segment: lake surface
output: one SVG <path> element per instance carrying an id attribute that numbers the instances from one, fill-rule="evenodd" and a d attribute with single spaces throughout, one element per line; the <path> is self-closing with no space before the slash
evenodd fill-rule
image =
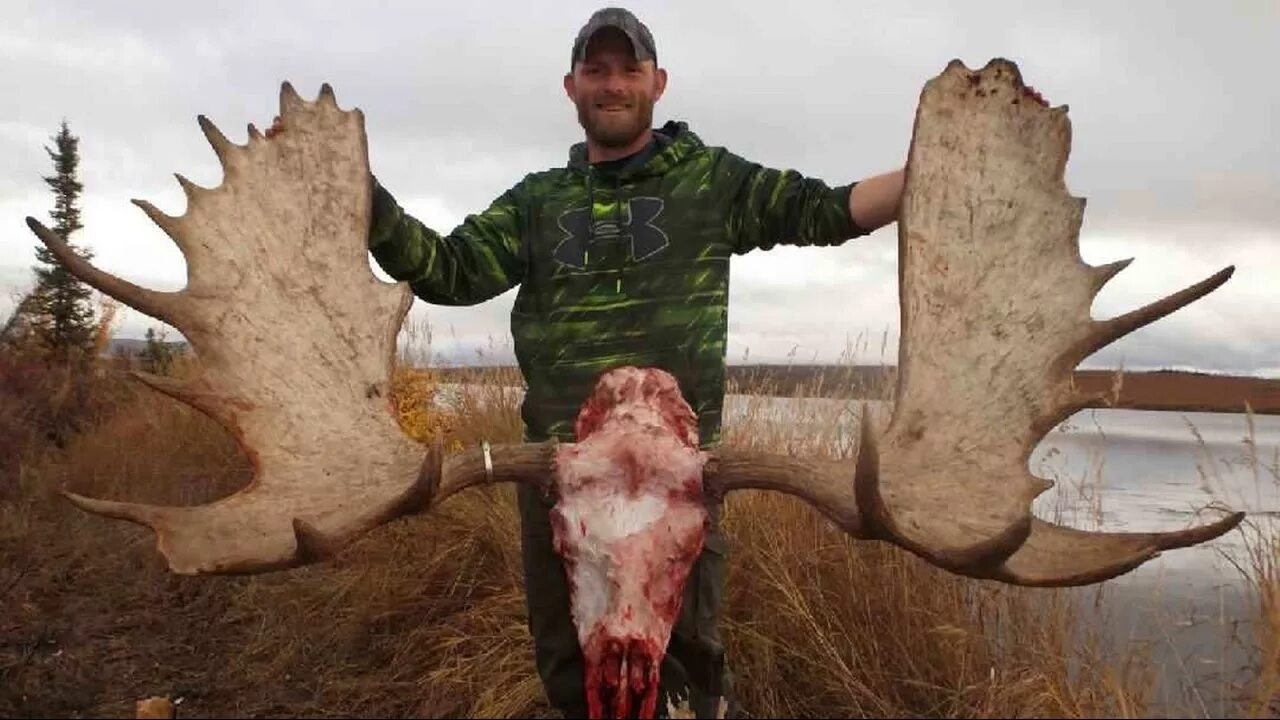
<path id="1" fill-rule="evenodd" d="M 1280 417 L 1217 413 L 1183 413 L 1128 410 L 1088 410 L 1079 412 L 1045 437 L 1028 460 L 1031 473 L 1056 483 L 1032 505 L 1037 516 L 1060 523 L 1081 529 L 1127 532 L 1173 531 L 1220 517 L 1210 508 L 1223 506 L 1250 514 L 1245 522 L 1276 533 L 1280 505 Z M 1236 562 L 1248 567 L 1247 530 L 1237 529 L 1211 542 L 1168 552 L 1125 575 L 1099 585 L 1072 590 L 1085 600 L 1100 598 L 1107 615 L 1101 629 L 1118 645 L 1146 646 L 1159 677 L 1153 690 L 1157 714 L 1223 718 L 1241 714 L 1230 698 L 1240 695 L 1233 686 L 1248 681 L 1256 631 L 1249 625 L 1256 600 Z M 743 397 L 727 398 L 726 427 L 749 416 L 794 427 L 797 436 L 822 435 L 824 441 L 849 444 L 856 440 L 861 403 L 837 400 Z M 883 422 L 889 409 L 882 403 L 870 403 L 872 414 Z"/>
<path id="2" fill-rule="evenodd" d="M 1213 504 L 1247 512 L 1246 526 L 1202 545 L 1167 552 L 1141 567 L 1104 585 L 1116 637 L 1152 642 L 1152 654 L 1163 670 L 1159 693 L 1167 706 L 1202 717 L 1224 717 L 1240 714 L 1231 704 L 1232 684 L 1247 682 L 1257 629 L 1250 625 L 1257 601 L 1237 563 L 1249 568 L 1247 540 L 1259 530 L 1275 534 L 1280 501 L 1280 417 L 1214 413 L 1181 413 L 1123 410 L 1093 410 L 1076 414 L 1061 431 L 1051 433 L 1032 456 L 1030 469 L 1046 478 L 1067 478 L 1059 486 L 1086 479 L 1097 486 L 1093 494 L 1069 488 L 1057 498 L 1043 498 L 1045 507 L 1060 499 L 1086 519 L 1068 523 L 1081 528 L 1126 531 L 1174 530 L 1217 517 L 1214 512 L 1196 513 Z M 1100 523 L 1090 524 L 1090 516 L 1100 518 Z"/>
<path id="3" fill-rule="evenodd" d="M 1030 457 L 1029 470 L 1057 484 L 1032 506 L 1038 516 L 1049 521 L 1060 511 L 1059 522 L 1082 529 L 1130 532 L 1176 530 L 1220 516 L 1208 507 L 1221 506 L 1250 513 L 1245 523 L 1280 533 L 1280 417 L 1214 413 L 1184 413 L 1126 410 L 1085 410 L 1076 414 L 1044 438 Z M 1103 630 L 1116 644 L 1142 643 L 1161 673 L 1154 690 L 1158 714 L 1186 713 L 1198 717 L 1227 717 L 1241 713 L 1231 705 L 1232 684 L 1246 681 L 1255 631 L 1249 624 L 1256 599 L 1236 562 L 1248 567 L 1246 529 L 1237 529 L 1207 544 L 1165 553 L 1128 574 L 1099 585 L 1072 590 L 1088 600 L 1100 596 L 1108 612 Z M 726 429 L 748 418 L 766 425 L 777 424 L 793 436 L 846 445 L 856 442 L 861 403 L 839 400 L 728 396 L 725 411 Z M 882 420 L 888 410 L 882 403 L 868 406 Z"/>

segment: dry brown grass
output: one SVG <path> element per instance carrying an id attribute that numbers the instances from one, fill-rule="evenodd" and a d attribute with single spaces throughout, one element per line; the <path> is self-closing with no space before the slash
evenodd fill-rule
<path id="1" fill-rule="evenodd" d="M 1245 520 L 1241 528 L 1244 535 L 1244 558 L 1235 561 L 1240 574 L 1251 592 L 1254 613 L 1246 620 L 1253 631 L 1255 648 L 1251 682 L 1244 690 L 1240 712 L 1251 717 L 1280 717 L 1280 532 L 1272 518 L 1264 517 Z M 1280 448 L 1269 457 L 1259 452 L 1255 441 L 1254 418 L 1248 414 L 1249 431 L 1244 440 L 1250 449 L 1246 462 L 1253 473 L 1256 485 L 1266 483 L 1280 486 Z"/>
<path id="2" fill-rule="evenodd" d="M 1252 581 L 1256 604 L 1257 650 L 1256 671 L 1253 686 L 1248 693 L 1244 709 L 1250 717 L 1280 717 L 1280 536 L 1263 532 L 1253 532 L 1249 548 L 1249 566 L 1245 573 Z"/>
<path id="3" fill-rule="evenodd" d="M 0 488 L 0 716 L 128 716 L 136 700 L 159 694 L 182 699 L 178 716 L 428 716 L 515 717 L 546 714 L 526 627 L 514 495 L 508 488 L 469 490 L 426 515 L 403 519 L 372 533 L 324 565 L 258 577 L 185 578 L 167 573 L 147 530 L 77 512 L 54 494 L 63 484 L 88 494 L 186 505 L 228 494 L 248 481 L 245 461 L 225 431 L 188 408 L 108 376 L 100 381 L 111 407 L 62 449 L 31 440 Z M 850 541 L 796 500 L 761 493 L 731 496 L 724 515 L 731 551 L 724 633 L 742 704 L 752 716 L 1131 717 L 1149 713 L 1152 668 L 1139 647 L 1082 632 L 1102 611 L 1078 595 L 970 582 L 936 570 L 894 548 Z M 458 444 L 519 439 L 516 399 L 503 388 L 520 383 L 513 369 L 487 372 L 453 402 L 453 414 L 425 427 Z M 726 429 L 726 442 L 848 455 L 855 449 L 838 442 L 833 416 L 771 420 L 764 405 L 752 405 Z M 1258 556 L 1261 611 L 1271 622 L 1264 653 L 1270 664 L 1258 697 L 1274 698 L 1280 675 L 1280 582 L 1274 546 Z M 435 388 L 429 373 L 403 385 L 413 393 Z M 857 403 L 835 401 L 830 408 L 847 422 Z"/>

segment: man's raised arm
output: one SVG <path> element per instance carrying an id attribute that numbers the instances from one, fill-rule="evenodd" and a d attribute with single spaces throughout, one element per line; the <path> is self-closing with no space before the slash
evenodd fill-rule
<path id="1" fill-rule="evenodd" d="M 373 209 L 368 248 L 379 266 L 395 280 L 408 282 L 415 295 L 427 302 L 442 305 L 474 305 L 494 297 L 520 283 L 525 272 L 525 261 L 521 252 L 519 186 L 504 193 L 481 213 L 470 215 L 448 235 L 441 236 L 405 212 L 391 194 L 375 180 L 373 184 Z"/>
<path id="2" fill-rule="evenodd" d="M 430 303 L 442 305 L 475 305 L 492 298 L 520 283 L 526 266 L 521 251 L 519 185 L 505 192 L 482 213 L 470 215 L 448 235 L 441 236 L 405 212 L 390 193 L 371 174 L 372 208 L 368 246 L 377 263 L 392 279 L 408 283 L 416 296 Z M 264 135 L 268 138 L 285 131 L 278 115 Z"/>
<path id="3" fill-rule="evenodd" d="M 735 243 L 735 252 L 741 254 L 758 249 L 767 250 L 777 245 L 814 246 L 833 246 L 873 231 L 896 219 L 903 186 L 901 170 L 846 185 L 830 186 L 821 180 L 804 176 L 793 170 L 780 170 L 764 167 L 727 153 L 724 158 L 723 175 L 730 178 L 731 195 L 727 198 L 729 232 Z"/>

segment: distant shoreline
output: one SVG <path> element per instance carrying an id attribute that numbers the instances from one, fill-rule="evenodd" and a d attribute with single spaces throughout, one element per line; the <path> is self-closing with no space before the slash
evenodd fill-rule
<path id="1" fill-rule="evenodd" d="M 1227 375 L 1171 370 L 1126 371 L 1121 374 L 1118 394 L 1089 407 L 1098 408 L 1191 412 L 1243 413 L 1248 409 L 1259 415 L 1280 415 L 1280 379 Z M 887 400 L 894 386 L 895 366 L 866 366 L 776 365 L 728 365 L 727 378 L 730 393 L 790 397 L 829 398 L 852 397 Z M 444 382 L 458 382 L 490 376 L 495 372 L 517 374 L 515 366 L 485 367 L 432 367 Z M 1118 372 L 1111 370 L 1079 370 L 1075 372 L 1076 383 L 1082 392 L 1093 393 L 1114 390 Z"/>
<path id="2" fill-rule="evenodd" d="M 1245 413 L 1247 408 L 1260 415 L 1280 415 L 1280 379 L 1167 369 L 1150 371 L 1127 371 L 1123 373 L 1118 395 L 1088 407 L 1183 412 Z M 731 364 L 727 366 L 728 393 L 784 397 L 890 399 L 897 367 L 882 365 L 761 364 Z M 446 382 L 459 382 L 492 376 L 496 373 L 510 374 L 513 382 L 518 383 L 518 369 L 513 365 L 490 366 L 429 366 Z M 1112 390 L 1117 370 L 1076 370 L 1076 385 L 1084 392 L 1093 393 Z M 115 338 L 105 354 L 126 353 L 134 355 L 146 342 Z M 187 348 L 184 342 L 165 343 L 180 352 Z"/>

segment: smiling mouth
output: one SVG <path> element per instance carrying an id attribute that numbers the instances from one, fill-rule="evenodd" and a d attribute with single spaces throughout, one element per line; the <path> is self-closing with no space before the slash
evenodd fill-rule
<path id="1" fill-rule="evenodd" d="M 631 109 L 630 104 L 596 104 L 595 109 L 600 112 L 611 113 L 619 113 L 627 111 Z"/>

